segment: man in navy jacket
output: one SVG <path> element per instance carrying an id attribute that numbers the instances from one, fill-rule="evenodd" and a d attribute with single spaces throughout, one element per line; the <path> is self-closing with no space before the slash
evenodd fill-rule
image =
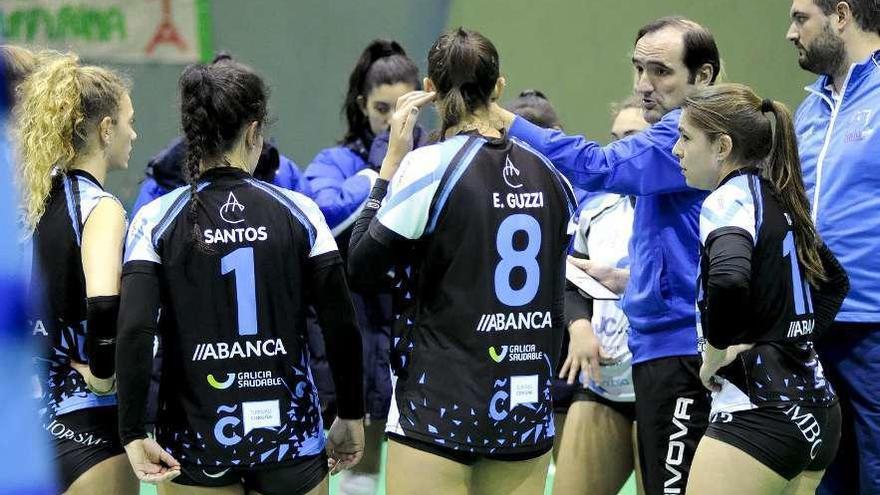
<path id="1" fill-rule="evenodd" d="M 697 269 L 699 258 L 698 220 L 706 193 L 687 187 L 672 149 L 679 137 L 678 126 L 683 100 L 694 87 L 713 84 L 719 71 L 719 55 L 714 39 L 705 28 L 682 17 L 665 17 L 649 23 L 638 32 L 632 61 L 636 72 L 635 91 L 642 100 L 645 119 L 653 125 L 645 131 L 605 146 L 557 131 L 540 128 L 495 106 L 493 110 L 509 129 L 509 134 L 533 147 L 548 158 L 578 188 L 637 196 L 631 248 L 631 274 L 622 305 L 631 325 L 629 344 L 633 357 L 633 373 L 641 466 L 646 494 L 683 493 L 696 446 L 707 427 L 710 399 L 698 376 L 701 363 L 695 312 Z"/>
<path id="2" fill-rule="evenodd" d="M 800 67 L 820 76 L 815 83 L 805 88 L 808 93 L 797 112 L 795 122 L 804 181 L 817 231 L 848 273 L 851 288 L 833 326 L 816 344 L 828 378 L 840 398 L 843 426 L 837 458 L 827 470 L 817 494 L 880 494 L 880 275 L 880 131 L 880 3 L 876 0 L 794 0 L 791 9 L 791 24 L 786 37 L 798 48 Z"/>

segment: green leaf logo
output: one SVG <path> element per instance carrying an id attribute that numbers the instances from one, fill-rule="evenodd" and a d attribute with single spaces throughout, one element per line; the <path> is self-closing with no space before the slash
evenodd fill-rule
<path id="1" fill-rule="evenodd" d="M 507 354 L 508 350 L 508 346 L 504 345 L 506 346 L 501 346 L 501 353 L 496 352 L 495 347 L 493 346 L 489 348 L 489 355 L 497 364 L 504 360 Z"/>
<path id="2" fill-rule="evenodd" d="M 232 384 L 235 378 L 235 373 L 228 373 L 225 382 L 220 382 L 214 378 L 212 374 L 207 375 L 207 381 L 213 388 L 222 390 L 229 388 Z"/>

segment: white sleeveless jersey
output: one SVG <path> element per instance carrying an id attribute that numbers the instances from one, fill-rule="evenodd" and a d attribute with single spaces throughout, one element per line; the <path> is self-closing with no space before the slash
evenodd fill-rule
<path id="1" fill-rule="evenodd" d="M 593 262 L 618 268 L 628 269 L 630 264 L 628 246 L 632 231 L 634 206 L 630 197 L 614 194 L 603 194 L 591 197 L 580 215 L 578 229 L 574 243 L 574 250 L 581 255 L 587 255 Z M 592 391 L 610 400 L 631 402 L 635 400 L 632 379 L 632 356 L 628 347 L 629 323 L 620 306 L 621 301 L 593 300 L 592 325 L 606 355 L 613 359 L 613 363 L 601 367 L 601 380 L 597 382 L 590 381 L 587 385 Z"/>

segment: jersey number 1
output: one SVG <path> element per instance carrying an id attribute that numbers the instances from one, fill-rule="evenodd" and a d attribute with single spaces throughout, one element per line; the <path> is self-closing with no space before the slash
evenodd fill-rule
<path id="1" fill-rule="evenodd" d="M 235 286 L 238 320 L 238 335 L 254 335 L 258 334 L 257 323 L 255 276 L 254 273 L 254 256 L 252 247 L 242 247 L 233 251 L 221 259 L 221 272 L 224 276 L 232 272 L 235 279 Z"/>
<path id="2" fill-rule="evenodd" d="M 524 214 L 513 214 L 504 219 L 500 225 L 496 235 L 496 248 L 501 258 L 495 270 L 494 277 L 495 294 L 499 301 L 508 306 L 522 306 L 531 302 L 537 294 L 540 280 L 540 268 L 537 259 L 541 244 L 541 231 L 539 223 L 534 217 Z M 511 288 L 510 279 L 511 273 L 517 266 L 525 270 L 525 281 L 522 287 L 518 289 Z M 516 250 L 513 245 L 514 235 L 521 230 L 526 233 L 526 247 L 522 250 Z"/>
<path id="3" fill-rule="evenodd" d="M 805 286 L 804 281 L 800 272 L 796 248 L 794 240 L 793 232 L 789 230 L 783 242 L 783 257 L 788 257 L 790 261 L 793 293 L 793 297 L 795 305 L 795 311 L 796 315 L 802 315 L 812 313 L 813 309 L 809 288 Z"/>

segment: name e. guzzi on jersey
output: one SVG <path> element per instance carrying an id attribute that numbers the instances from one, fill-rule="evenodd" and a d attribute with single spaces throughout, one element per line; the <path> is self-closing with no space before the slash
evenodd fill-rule
<path id="1" fill-rule="evenodd" d="M 503 203 L 502 200 L 502 193 L 492 192 L 492 207 L 497 208 L 526 209 L 533 208 L 542 208 L 545 206 L 543 192 L 508 193 L 503 195 Z"/>

